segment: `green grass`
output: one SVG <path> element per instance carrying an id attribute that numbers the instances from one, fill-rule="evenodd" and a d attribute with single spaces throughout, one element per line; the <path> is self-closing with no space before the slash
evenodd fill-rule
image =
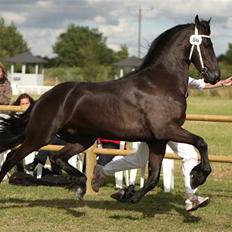
<path id="1" fill-rule="evenodd" d="M 190 95 L 187 100 L 187 105 L 188 103 L 187 109 L 187 113 L 192 114 L 202 114 L 221 115 L 232 115 L 232 99 L 228 97 L 223 97 L 197 96 L 192 96 Z"/>
<path id="2" fill-rule="evenodd" d="M 0 210 L 1 216 L 0 225 L 1 231 L 7 232 L 16 231 L 41 231 L 45 232 L 60 231 L 79 231 L 83 232 L 92 231 L 122 231 L 189 231 L 232 231 L 232 226 L 231 222 L 232 212 L 231 208 L 232 204 L 231 178 L 217 178 L 216 172 L 221 172 L 221 167 L 214 168 L 214 175 L 211 176 L 206 184 L 201 187 L 199 193 L 211 197 L 211 203 L 206 207 L 191 213 L 187 213 L 184 208 L 183 179 L 180 174 L 180 168 L 178 164 L 176 165 L 175 186 L 175 190 L 171 193 L 164 193 L 161 184 L 144 197 L 139 203 L 133 204 L 119 203 L 110 198 L 110 194 L 114 192 L 112 180 L 103 187 L 98 194 L 91 196 L 86 196 L 84 202 L 78 202 L 75 198 L 73 192 L 63 188 L 53 187 L 25 187 L 13 186 L 6 183 L 2 184 L 0 190 Z M 231 169 L 228 165 L 223 167 L 231 177 Z"/>

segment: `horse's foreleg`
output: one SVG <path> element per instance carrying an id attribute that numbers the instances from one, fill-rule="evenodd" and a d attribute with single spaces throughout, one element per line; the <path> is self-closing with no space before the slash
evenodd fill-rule
<path id="1" fill-rule="evenodd" d="M 150 153 L 149 156 L 149 175 L 147 180 L 143 188 L 136 192 L 134 192 L 133 196 L 126 200 L 128 202 L 134 203 L 139 201 L 147 192 L 151 190 L 156 186 L 159 181 L 161 167 L 163 158 L 165 153 L 166 145 L 167 142 L 165 141 L 156 141 L 153 143 L 148 144 Z"/>
<path id="2" fill-rule="evenodd" d="M 170 140 L 177 142 L 186 143 L 190 144 L 194 146 L 198 149 L 199 152 L 201 157 L 201 161 L 198 165 L 193 168 L 190 174 L 191 176 L 191 187 L 194 189 L 205 182 L 208 176 L 211 172 L 211 168 L 208 157 L 208 150 L 207 145 L 203 138 L 194 134 L 191 133 L 184 129 L 183 128 L 174 126 L 169 130 L 170 134 Z"/>
<path id="3" fill-rule="evenodd" d="M 197 140 L 195 145 L 194 146 L 199 150 L 201 158 L 201 162 L 196 166 L 193 168 L 190 174 L 190 183 L 192 188 L 194 189 L 203 184 L 206 180 L 208 176 L 211 172 L 211 168 L 208 157 L 208 147 L 202 137 L 196 136 Z"/>

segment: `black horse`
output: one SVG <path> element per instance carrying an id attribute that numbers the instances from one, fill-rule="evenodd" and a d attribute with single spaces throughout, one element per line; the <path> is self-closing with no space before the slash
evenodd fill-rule
<path id="1" fill-rule="evenodd" d="M 160 170 L 165 151 L 166 145 L 169 140 L 179 142 L 192 144 L 199 150 L 202 162 L 191 171 L 191 184 L 194 188 L 204 183 L 211 170 L 208 158 L 207 145 L 202 138 L 187 131 L 181 127 L 185 120 L 188 70 L 191 61 L 203 75 L 205 82 L 214 84 L 220 80 L 220 71 L 210 37 L 210 21 L 201 21 L 196 15 L 195 23 L 176 26 L 166 31 L 154 40 L 143 63 L 139 69 L 120 79 L 112 81 L 99 83 L 79 83 L 71 82 L 59 84 L 41 96 L 36 103 L 20 116 L 15 116 L 8 119 L 2 119 L 0 135 L 0 152 L 11 148 L 21 143 L 22 145 L 9 153 L 0 173 L 0 181 L 15 164 L 33 151 L 49 143 L 56 134 L 69 143 L 53 157 L 62 168 L 76 179 L 80 187 L 79 192 L 80 196 L 84 196 L 86 179 L 85 175 L 69 165 L 67 161 L 72 155 L 82 152 L 94 144 L 96 138 L 101 137 L 129 141 L 143 141 L 148 144 L 150 152 L 149 160 L 150 164 L 149 176 L 143 188 L 134 194 L 130 201 L 136 202 L 157 184 L 160 174 Z"/>

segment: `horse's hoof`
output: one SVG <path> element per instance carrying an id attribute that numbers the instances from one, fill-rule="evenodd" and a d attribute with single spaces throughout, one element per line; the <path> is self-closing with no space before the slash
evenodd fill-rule
<path id="1" fill-rule="evenodd" d="M 122 189 L 120 189 L 120 190 L 112 194 L 111 197 L 112 198 L 120 202 L 124 202 L 126 201 L 122 199 L 124 199 L 125 191 Z"/>
<path id="2" fill-rule="evenodd" d="M 135 191 L 135 186 L 133 185 L 128 186 L 127 188 L 123 189 L 121 189 L 115 193 L 114 193 L 110 196 L 114 199 L 115 199 L 120 202 L 128 202 L 128 198 L 129 199 L 134 195 Z"/>
<path id="3" fill-rule="evenodd" d="M 198 187 L 198 186 L 203 184 L 206 180 L 211 171 L 212 170 L 209 170 L 205 171 L 201 169 L 201 164 L 199 164 L 193 168 L 190 174 L 190 180 L 191 188 L 194 189 Z"/>
<path id="4" fill-rule="evenodd" d="M 139 201 L 134 197 L 132 197 L 126 201 L 129 203 L 132 203 L 133 204 Z"/>
<path id="5" fill-rule="evenodd" d="M 129 203 L 133 203 L 132 204 L 139 202 L 140 199 L 142 199 L 138 197 L 136 193 L 126 201 Z"/>

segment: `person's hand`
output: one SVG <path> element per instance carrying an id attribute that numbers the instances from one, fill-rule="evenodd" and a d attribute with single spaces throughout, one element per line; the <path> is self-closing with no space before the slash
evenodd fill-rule
<path id="1" fill-rule="evenodd" d="M 231 76 L 227 78 L 226 79 L 221 81 L 222 85 L 223 86 L 227 87 L 232 86 L 232 76 Z"/>

